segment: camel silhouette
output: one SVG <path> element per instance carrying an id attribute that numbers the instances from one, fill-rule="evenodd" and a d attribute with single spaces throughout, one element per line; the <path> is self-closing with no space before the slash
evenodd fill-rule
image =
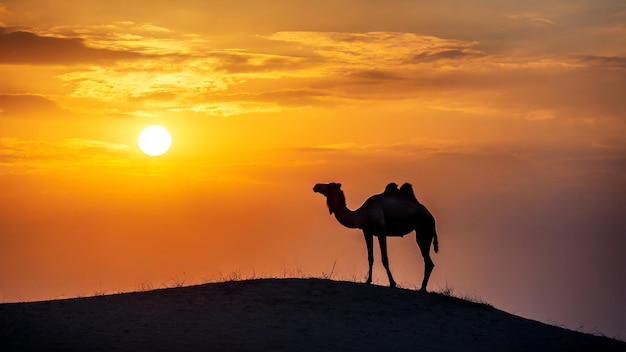
<path id="1" fill-rule="evenodd" d="M 390 271 L 387 250 L 387 237 L 402 237 L 413 231 L 416 231 L 416 240 L 424 260 L 424 276 L 420 291 L 426 291 L 428 281 L 434 267 L 434 264 L 430 256 L 431 241 L 434 246 L 434 251 L 438 253 L 438 241 L 435 226 L 435 220 L 431 213 L 416 199 L 411 185 L 407 183 L 400 188 L 394 183 L 388 184 L 383 193 L 374 195 L 367 199 L 361 207 L 353 211 L 347 208 L 344 194 L 341 188 L 341 184 L 332 182 L 327 184 L 316 184 L 313 189 L 314 192 L 320 193 L 326 197 L 330 215 L 334 214 L 340 224 L 349 228 L 357 228 L 363 230 L 368 253 L 369 273 L 366 283 L 370 284 L 372 280 L 373 252 L 373 237 L 377 236 L 379 243 L 383 265 L 386 270 L 391 287 L 397 286 Z"/>

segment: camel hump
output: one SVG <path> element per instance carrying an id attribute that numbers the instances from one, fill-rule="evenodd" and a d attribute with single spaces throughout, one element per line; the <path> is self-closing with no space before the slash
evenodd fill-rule
<path id="1" fill-rule="evenodd" d="M 392 182 L 393 183 L 390 183 L 385 187 L 384 194 L 395 194 L 399 191 L 398 186 L 396 183 Z"/>
<path id="2" fill-rule="evenodd" d="M 414 193 L 414 191 L 412 185 L 408 183 L 405 183 L 400 187 L 399 192 L 400 194 L 409 198 L 413 200 L 417 203 L 419 203 Z"/>

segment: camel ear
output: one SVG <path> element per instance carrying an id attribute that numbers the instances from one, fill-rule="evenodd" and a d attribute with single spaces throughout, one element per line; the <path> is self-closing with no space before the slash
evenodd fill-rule
<path id="1" fill-rule="evenodd" d="M 337 183 L 337 187 L 340 188 L 341 188 L 341 183 Z"/>

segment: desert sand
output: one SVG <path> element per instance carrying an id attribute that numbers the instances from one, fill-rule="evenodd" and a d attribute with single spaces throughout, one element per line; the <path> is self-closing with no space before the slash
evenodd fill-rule
<path id="1" fill-rule="evenodd" d="M 93 297 L 37 302 L 0 304 L 0 351 L 299 351 L 626 351 L 626 343 L 608 338 L 574 331 L 515 316 L 482 303 L 476 303 L 436 293 L 425 293 L 411 290 L 320 279 L 256 279 Z"/>

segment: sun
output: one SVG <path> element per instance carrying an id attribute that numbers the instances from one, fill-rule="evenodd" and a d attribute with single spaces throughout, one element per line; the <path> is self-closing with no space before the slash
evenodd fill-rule
<path id="1" fill-rule="evenodd" d="M 164 127 L 156 125 L 152 125 L 143 129 L 138 138 L 138 144 L 141 150 L 146 154 L 150 156 L 158 156 L 163 154 L 169 150 L 172 141 L 170 133 Z"/>

